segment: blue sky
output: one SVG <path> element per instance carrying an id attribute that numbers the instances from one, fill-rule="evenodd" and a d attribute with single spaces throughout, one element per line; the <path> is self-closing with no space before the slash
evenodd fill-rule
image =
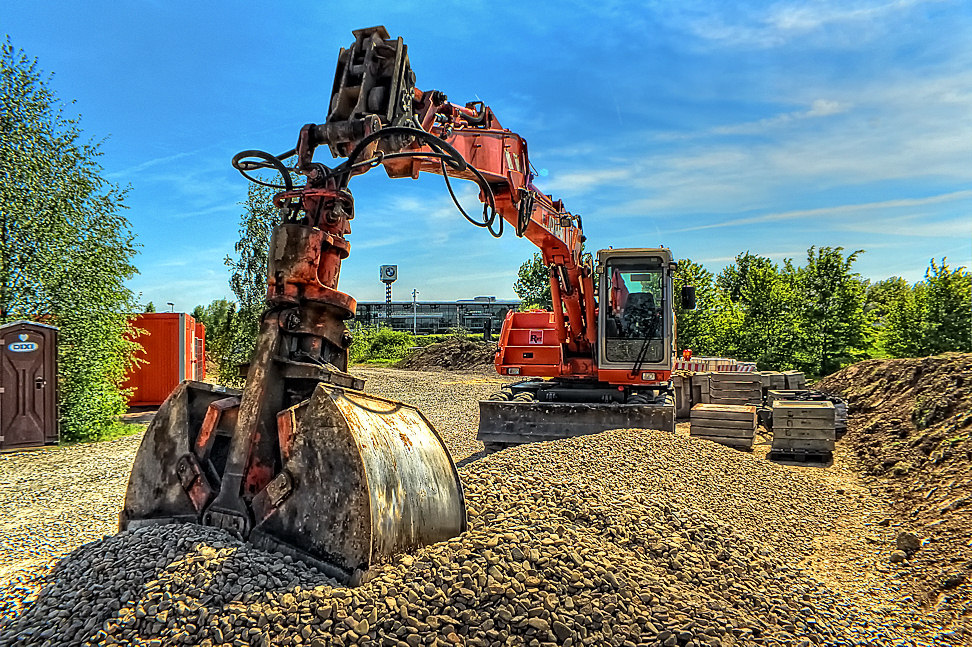
<path id="1" fill-rule="evenodd" d="M 549 172 L 535 183 L 583 216 L 589 249 L 663 245 L 716 271 L 742 251 L 801 261 L 810 245 L 865 249 L 855 268 L 865 277 L 921 279 L 931 257 L 948 256 L 951 265 L 972 265 L 972 8 L 968 1 L 870 0 L 751 2 L 369 2 L 47 2 L 4 0 L 0 30 L 54 76 L 53 87 L 92 138 L 105 138 L 102 163 L 110 180 L 131 187 L 127 213 L 142 246 L 132 287 L 157 305 L 172 301 L 178 311 L 230 295 L 223 261 L 235 242 L 247 182 L 228 165 L 235 152 L 252 147 L 278 153 L 293 146 L 301 124 L 324 121 L 338 48 L 350 46 L 352 29 L 383 23 L 392 35 L 404 37 L 420 88 L 444 90 L 455 103 L 481 99 L 493 108 L 502 124 L 526 137 L 534 166 Z M 392 181 L 379 171 L 351 182 L 356 201 L 351 257 L 343 265 L 340 288 L 362 301 L 383 299 L 377 266 L 397 263 L 396 301 L 419 289 L 419 299 L 449 299 L 488 295 L 512 297 L 517 268 L 535 249 L 509 232 L 499 241 L 465 222 L 452 206 L 440 177 Z M 478 209 L 474 189 L 462 193 L 468 208 Z"/>

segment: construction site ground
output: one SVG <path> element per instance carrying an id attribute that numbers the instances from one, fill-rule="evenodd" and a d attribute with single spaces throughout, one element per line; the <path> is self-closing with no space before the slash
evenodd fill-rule
<path id="1" fill-rule="evenodd" d="M 522 627 L 525 644 L 801 645 L 854 643 L 826 635 L 851 636 L 861 644 L 972 645 L 972 477 L 969 433 L 972 384 L 972 355 L 953 355 L 936 358 L 864 362 L 824 380 L 822 387 L 846 396 L 850 405 L 849 432 L 838 441 L 832 463 L 780 463 L 766 460 L 769 439 L 765 432 L 751 453 L 688 437 L 688 423 L 679 423 L 675 436 L 647 430 L 619 430 L 579 439 L 512 448 L 488 456 L 475 438 L 478 421 L 477 402 L 506 383 L 478 358 L 476 367 L 450 371 L 355 367 L 370 392 L 418 406 L 444 437 L 469 490 L 472 543 L 437 548 L 387 567 L 382 586 L 389 608 L 412 601 L 411 593 L 392 603 L 395 577 L 409 582 L 415 568 L 448 562 L 463 579 L 462 560 L 496 551 L 496 536 L 517 557 L 544 564 L 547 553 L 576 536 L 576 574 L 564 575 L 568 592 L 588 582 L 587 566 L 613 563 L 614 575 L 598 568 L 602 591 L 617 591 L 603 608 L 600 596 L 567 603 L 578 623 L 568 628 L 544 598 L 505 625 L 488 623 L 497 642 L 483 642 L 457 625 L 446 637 L 418 641 L 414 644 L 513 644 L 514 627 Z M 114 531 L 139 435 L 104 443 L 82 444 L 0 456 L 0 644 L 62 644 L 45 628 L 47 614 L 80 608 L 65 572 L 76 582 L 102 567 L 92 556 Z M 226 640 L 225 644 L 301 644 L 410 644 L 415 625 L 387 622 L 403 640 L 382 643 L 379 616 L 357 618 L 348 605 L 348 629 L 329 628 L 325 643 L 263 610 L 280 628 L 253 620 L 243 642 Z M 629 594 L 645 611 L 630 610 L 643 636 L 655 631 L 656 642 L 628 640 L 618 628 L 603 625 L 625 608 L 618 599 Z M 163 625 L 99 617 L 84 632 L 143 631 L 139 636 L 165 636 Z M 791 617 L 769 588 L 774 579 L 798 582 L 800 612 Z M 915 533 L 922 545 L 898 563 L 894 555 L 901 532 Z M 754 569 L 768 576 L 738 588 L 725 576 L 749 583 Z M 641 572 L 658 566 L 664 578 L 653 581 Z M 419 630 L 439 634 L 429 615 Z M 231 627 L 213 623 L 220 636 L 233 636 Z M 537 525 L 538 543 L 530 545 L 530 523 Z M 599 549 L 585 552 L 591 537 L 600 538 Z M 662 630 L 677 619 L 683 630 Z M 208 632 L 205 644 L 222 644 Z M 469 602 L 448 609 L 477 608 Z M 713 531 L 716 541 L 701 541 Z"/>

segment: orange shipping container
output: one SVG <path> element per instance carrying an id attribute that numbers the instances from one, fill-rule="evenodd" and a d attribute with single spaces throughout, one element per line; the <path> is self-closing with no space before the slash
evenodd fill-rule
<path id="1" fill-rule="evenodd" d="M 151 406 L 160 405 L 176 386 L 184 380 L 203 380 L 205 376 L 205 326 L 190 315 L 183 313 L 140 313 L 131 319 L 132 325 L 146 332 L 135 339 L 144 349 L 135 355 L 142 362 L 130 372 L 123 387 L 135 389 L 129 399 L 129 406 Z"/>

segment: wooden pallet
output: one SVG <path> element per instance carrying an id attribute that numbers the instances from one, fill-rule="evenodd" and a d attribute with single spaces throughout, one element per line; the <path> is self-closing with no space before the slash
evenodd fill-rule
<path id="1" fill-rule="evenodd" d="M 773 461 L 783 461 L 809 463 L 818 463 L 822 464 L 831 462 L 833 459 L 833 452 L 814 452 L 795 450 L 790 451 L 772 450 L 767 455 L 767 459 Z"/>

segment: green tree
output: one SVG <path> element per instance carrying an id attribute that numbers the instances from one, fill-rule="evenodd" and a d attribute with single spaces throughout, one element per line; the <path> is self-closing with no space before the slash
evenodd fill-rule
<path id="1" fill-rule="evenodd" d="M 715 279 L 721 298 L 717 306 L 714 321 L 714 348 L 720 353 L 743 360 L 755 361 L 760 369 L 793 368 L 795 364 L 794 351 L 799 332 L 799 323 L 796 319 L 791 265 L 787 262 L 782 270 L 768 258 L 751 254 L 747 251 L 737 256 L 735 263 L 725 268 Z"/>
<path id="2" fill-rule="evenodd" d="M 925 273 L 925 279 L 909 289 L 901 289 L 891 303 L 886 319 L 886 324 L 880 332 L 880 343 L 892 357 L 915 357 L 951 351 L 972 352 L 972 275 L 963 267 L 953 270 L 948 269 L 947 259 L 943 258 L 940 264 L 933 259 Z"/>
<path id="3" fill-rule="evenodd" d="M 196 320 L 204 324 L 206 331 L 206 343 L 207 355 L 212 363 L 218 378 L 222 383 L 224 377 L 229 377 L 231 373 L 234 380 L 238 379 L 238 365 L 222 366 L 229 363 L 227 359 L 233 340 L 233 332 L 237 316 L 237 303 L 223 299 L 216 299 L 206 306 L 198 305 L 194 308 L 192 315 Z"/>
<path id="4" fill-rule="evenodd" d="M 923 345 L 925 354 L 937 354 L 949 351 L 972 352 L 972 275 L 963 267 L 950 271 L 947 264 L 947 259 L 943 257 L 939 265 L 933 258 L 925 274 L 924 325 Z"/>
<path id="5" fill-rule="evenodd" d="M 132 263 L 136 247 L 129 223 L 121 214 L 126 191 L 104 180 L 98 160 L 101 143 L 85 141 L 77 118 L 66 118 L 47 77 L 43 77 L 36 63 L 6 41 L 0 53 L 0 269 L 0 323 L 16 319 L 41 319 L 59 327 L 59 415 L 62 437 L 67 440 L 93 439 L 110 431 L 127 405 L 126 395 L 120 388 L 135 348 L 127 314 L 137 309 L 134 296 L 124 283 L 137 272 Z"/>
<path id="6" fill-rule="evenodd" d="M 859 250 L 844 256 L 842 247 L 810 247 L 807 253 L 807 264 L 794 272 L 795 304 L 800 317 L 800 331 L 797 361 L 801 368 L 813 374 L 827 375 L 853 359 L 861 358 L 867 342 L 867 321 L 864 314 L 865 284 L 858 274 L 852 271 L 852 265 L 864 250 Z"/>
<path id="7" fill-rule="evenodd" d="M 748 299 L 752 297 L 752 290 L 759 280 L 749 284 L 747 293 L 747 283 L 751 272 L 755 275 L 768 270 L 772 273 L 777 271 L 775 264 L 768 258 L 752 254 L 748 251 L 737 255 L 733 264 L 726 267 L 716 278 L 716 286 L 732 302 L 748 305 Z"/>
<path id="8" fill-rule="evenodd" d="M 891 309 L 891 305 L 901 292 L 910 289 L 910 285 L 903 278 L 895 276 L 887 279 L 868 284 L 866 288 L 864 311 L 872 323 L 882 322 Z"/>
<path id="9" fill-rule="evenodd" d="M 540 308 L 548 310 L 552 309 L 552 301 L 550 284 L 549 271 L 540 253 L 536 252 L 533 256 L 522 264 L 518 271 L 518 279 L 514 285 L 514 291 L 522 301 L 521 309 Z"/>
<path id="10" fill-rule="evenodd" d="M 687 259 L 680 259 L 673 279 L 675 298 L 674 304 L 677 332 L 677 347 L 679 352 L 685 349 L 690 349 L 697 355 L 708 355 L 716 352 L 713 343 L 715 310 L 717 305 L 717 293 L 712 273 L 699 264 Z M 680 295 L 683 286 L 694 285 L 696 294 L 696 308 L 692 310 L 682 308 Z"/>
<path id="11" fill-rule="evenodd" d="M 867 333 L 868 337 L 869 353 L 870 357 L 887 357 L 888 352 L 884 345 L 884 332 L 888 324 L 888 318 L 894 303 L 902 293 L 910 291 L 911 287 L 902 277 L 892 277 L 874 283 L 870 283 L 866 286 L 864 312 L 868 327 Z"/>
<path id="12" fill-rule="evenodd" d="M 879 343 L 891 357 L 917 357 L 925 354 L 924 334 L 925 326 L 924 318 L 925 308 L 925 285 L 920 283 L 897 293 L 890 303 L 884 326 L 879 333 Z"/>
<path id="13" fill-rule="evenodd" d="M 155 307 L 153 302 L 149 301 L 144 310 L 145 313 L 155 313 L 156 311 L 156 307 Z"/>
<path id="14" fill-rule="evenodd" d="M 244 208 L 240 223 L 239 238 L 234 248 L 236 257 L 225 257 L 225 263 L 231 270 L 230 287 L 236 297 L 237 303 L 235 315 L 229 323 L 229 330 L 218 365 L 218 379 L 227 384 L 239 384 L 238 366 L 249 362 L 254 349 L 259 329 L 260 317 L 266 306 L 268 255 L 271 234 L 280 217 L 272 202 L 274 191 L 269 188 L 250 183 L 246 201 L 241 203 Z"/>

